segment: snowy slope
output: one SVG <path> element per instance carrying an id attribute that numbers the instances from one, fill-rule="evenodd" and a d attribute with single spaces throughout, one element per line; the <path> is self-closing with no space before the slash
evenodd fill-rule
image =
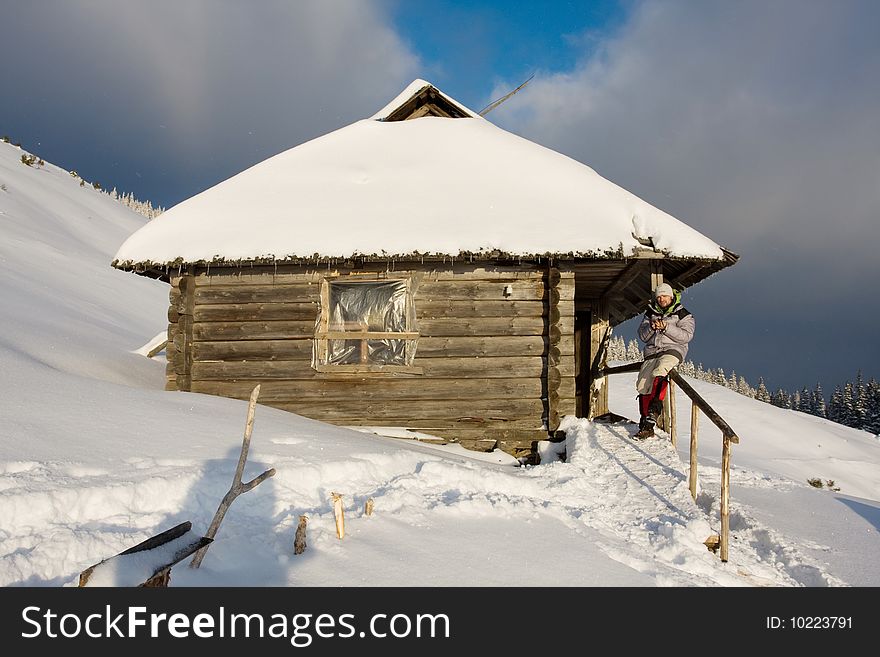
<path id="1" fill-rule="evenodd" d="M 174 568 L 172 585 L 336 585 L 777 586 L 879 585 L 880 509 L 877 476 L 880 448 L 875 437 L 750 400 L 702 382 L 693 382 L 741 434 L 742 444 L 734 447 L 730 561 L 724 565 L 701 544 L 718 526 L 718 443 L 706 421 L 701 428 L 701 493 L 695 503 L 687 492 L 687 461 L 662 439 L 633 444 L 630 425 L 602 425 L 568 419 L 567 459 L 524 468 L 504 454 L 483 455 L 360 433 L 259 406 L 245 480 L 273 466 L 277 475 L 235 501 L 201 569 Z M 108 267 L 116 247 L 144 220 L 49 164 L 37 170 L 21 165 L 19 150 L 0 143 L 0 272 L 5 316 L 0 341 L 0 585 L 56 586 L 74 584 L 80 571 L 186 519 L 204 533 L 235 469 L 246 410 L 245 402 L 195 394 L 164 392 L 164 362 L 133 353 L 164 327 L 168 287 Z M 611 381 L 612 404 L 618 413 L 631 414 L 632 382 L 623 374 Z M 347 535 L 336 540 L 330 492 L 344 494 Z M 309 515 L 308 550 L 295 558 L 291 550 L 297 518 Z M 804 478 L 836 479 L 841 493 L 810 488 Z M 367 498 L 375 499 L 374 515 L 363 515 Z M 680 394 L 679 418 L 690 415 Z"/>

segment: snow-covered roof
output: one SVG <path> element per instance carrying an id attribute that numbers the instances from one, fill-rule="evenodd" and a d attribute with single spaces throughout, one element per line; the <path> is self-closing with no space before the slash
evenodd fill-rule
<path id="1" fill-rule="evenodd" d="M 377 114 L 280 153 L 171 208 L 129 237 L 117 252 L 113 265 L 124 268 L 185 263 L 369 256 L 451 255 L 499 252 L 513 256 L 566 255 L 584 256 L 631 255 L 648 244 L 671 257 L 723 259 L 722 248 L 702 234 L 601 176 L 587 165 L 501 129 L 432 87 L 442 99 L 461 109 L 466 118 L 425 117 L 401 121 L 383 120 L 430 84 L 417 79 Z"/>

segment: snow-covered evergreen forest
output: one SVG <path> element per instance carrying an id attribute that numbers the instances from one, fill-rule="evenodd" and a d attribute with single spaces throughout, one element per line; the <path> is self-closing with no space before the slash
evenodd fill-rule
<path id="1" fill-rule="evenodd" d="M 153 206 L 150 201 L 139 201 L 132 192 L 124 193 L 120 192 L 114 187 L 109 191 L 105 190 L 98 181 L 89 182 L 82 178 L 77 171 L 72 169 L 69 173 L 74 179 L 78 180 L 81 187 L 88 185 L 101 192 L 107 194 L 127 207 L 149 219 L 153 219 L 163 213 L 165 208 L 158 206 Z M 45 161 L 40 157 L 23 150 L 21 157 L 21 163 L 32 168 L 39 168 L 45 165 Z M 5 143 L 12 143 L 10 137 L 3 135 L 0 140 Z M 21 143 L 13 143 L 13 145 L 21 148 Z"/>
<path id="2" fill-rule="evenodd" d="M 727 375 L 722 368 L 705 369 L 702 363 L 695 364 L 691 361 L 686 361 L 677 368 L 681 374 L 724 386 L 745 396 L 783 408 L 802 412 L 824 418 L 846 426 L 880 435 L 880 383 L 872 378 L 866 382 L 859 371 L 855 380 L 836 387 L 827 402 L 821 385 L 818 381 L 812 390 L 805 386 L 801 390 L 792 392 L 779 388 L 771 394 L 764 383 L 763 377 L 759 378 L 755 388 L 745 378 L 734 371 Z M 643 359 L 639 345 L 635 339 L 626 342 L 622 336 L 613 336 L 609 341 L 607 357 L 609 361 L 633 362 Z"/>

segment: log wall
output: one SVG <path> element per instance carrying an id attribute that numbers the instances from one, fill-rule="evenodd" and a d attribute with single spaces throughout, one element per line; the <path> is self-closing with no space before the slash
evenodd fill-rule
<path id="1" fill-rule="evenodd" d="M 318 271 L 306 268 L 196 271 L 172 279 L 169 314 L 168 388 L 247 399 L 255 383 L 262 383 L 260 402 L 334 424 L 402 426 L 422 430 L 476 449 L 501 448 L 517 456 L 533 452 L 535 442 L 557 429 L 561 415 L 575 413 L 574 310 L 574 275 L 555 268 L 482 268 L 462 265 L 376 273 L 348 270 Z M 374 280 L 378 277 L 391 280 L 411 278 L 419 337 L 414 364 L 420 373 L 351 373 L 319 372 L 311 367 L 313 338 L 321 301 L 321 280 Z"/>

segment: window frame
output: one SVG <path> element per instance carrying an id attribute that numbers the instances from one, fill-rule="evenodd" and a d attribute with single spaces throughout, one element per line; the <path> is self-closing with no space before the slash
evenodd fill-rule
<path id="1" fill-rule="evenodd" d="M 413 345 L 406 345 L 406 349 L 415 349 L 420 335 L 414 324 L 415 312 L 413 298 L 413 282 L 411 277 L 391 278 L 363 278 L 344 280 L 335 277 L 321 279 L 319 318 L 316 327 L 314 338 L 315 357 L 313 361 L 313 367 L 316 371 L 324 373 L 379 374 L 423 374 L 423 368 L 413 365 L 396 365 L 365 363 L 353 364 L 329 364 L 329 340 L 361 340 L 362 353 L 366 353 L 367 341 L 379 339 L 400 339 L 413 342 Z M 329 331 L 330 309 L 330 285 L 363 284 L 368 283 L 404 283 L 406 291 L 406 304 L 405 319 L 407 331 Z"/>

